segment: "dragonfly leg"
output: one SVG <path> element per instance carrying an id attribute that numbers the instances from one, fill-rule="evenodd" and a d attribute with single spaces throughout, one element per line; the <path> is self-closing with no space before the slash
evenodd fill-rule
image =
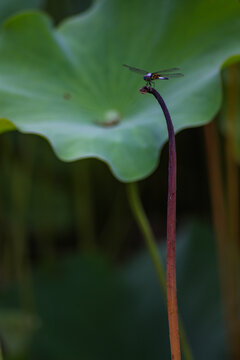
<path id="1" fill-rule="evenodd" d="M 155 83 L 152 81 L 148 81 L 147 86 L 149 86 L 151 88 L 155 86 Z"/>

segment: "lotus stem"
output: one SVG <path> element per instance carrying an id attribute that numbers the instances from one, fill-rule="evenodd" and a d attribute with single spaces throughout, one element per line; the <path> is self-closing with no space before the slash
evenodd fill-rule
<path id="1" fill-rule="evenodd" d="M 167 217 L 167 266 L 166 270 L 167 288 L 167 301 L 168 315 L 169 331 L 171 354 L 171 360 L 181 360 L 181 355 L 179 335 L 178 313 L 176 281 L 176 265 L 175 252 L 176 230 L 176 150 L 174 129 L 169 111 L 161 95 L 153 88 L 149 86 L 145 86 L 139 90 L 142 94 L 149 93 L 155 96 L 156 99 L 161 107 L 165 117 L 167 125 L 169 141 L 169 153 L 168 176 L 168 194 Z"/>

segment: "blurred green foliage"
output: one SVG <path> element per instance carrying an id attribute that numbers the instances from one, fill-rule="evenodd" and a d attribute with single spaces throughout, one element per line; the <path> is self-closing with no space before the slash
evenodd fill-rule
<path id="1" fill-rule="evenodd" d="M 160 357 L 164 359 L 169 358 L 169 351 L 166 309 L 154 270 L 147 253 L 142 252 L 119 268 L 100 255 L 69 256 L 65 259 L 39 269 L 33 279 L 33 289 L 36 312 L 39 317 L 40 325 L 39 330 L 34 330 L 30 359 L 77 359 L 81 358 L 94 360 L 99 359 L 145 359 L 149 357 L 156 360 Z M 221 316 L 213 234 L 206 225 L 195 221 L 182 229 L 177 240 L 178 287 L 179 291 L 180 310 L 189 335 L 195 359 L 207 359 L 218 360 L 225 359 L 224 348 L 224 336 Z M 8 295 L 5 301 L 5 307 L 13 298 L 13 293 Z M 10 332 L 6 333 L 6 346 L 13 336 Z M 162 256 L 165 252 L 163 245 L 160 249 Z M 2 306 L 4 302 L 2 297 Z"/>

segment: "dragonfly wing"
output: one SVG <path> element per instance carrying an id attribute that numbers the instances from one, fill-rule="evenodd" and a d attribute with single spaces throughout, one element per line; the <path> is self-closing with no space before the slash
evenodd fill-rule
<path id="1" fill-rule="evenodd" d="M 172 73 L 167 74 L 169 73 L 164 73 L 163 76 L 169 78 L 176 78 L 185 76 L 181 73 L 174 73 L 170 74 Z M 161 77 L 161 74 L 158 75 Z"/>
<path id="2" fill-rule="evenodd" d="M 153 72 L 153 74 L 159 74 L 172 72 L 180 70 L 179 68 L 175 67 L 176 68 L 172 68 L 160 70 Z"/>
<path id="3" fill-rule="evenodd" d="M 144 70 L 133 67 L 125 64 L 123 64 L 123 66 L 128 68 L 128 69 L 132 71 L 143 75 L 149 73 L 149 72 Z"/>

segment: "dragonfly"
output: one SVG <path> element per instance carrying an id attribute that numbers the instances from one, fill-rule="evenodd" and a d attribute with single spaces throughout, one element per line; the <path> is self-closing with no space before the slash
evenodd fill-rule
<path id="1" fill-rule="evenodd" d="M 144 70 L 131 66 L 124 64 L 122 65 L 130 70 L 137 73 L 143 75 L 143 79 L 146 81 L 148 86 L 151 86 L 153 81 L 156 80 L 167 80 L 172 78 L 176 78 L 184 76 L 183 74 L 178 72 L 180 69 L 176 67 L 162 70 L 154 71 L 156 72 L 151 72 Z"/>

